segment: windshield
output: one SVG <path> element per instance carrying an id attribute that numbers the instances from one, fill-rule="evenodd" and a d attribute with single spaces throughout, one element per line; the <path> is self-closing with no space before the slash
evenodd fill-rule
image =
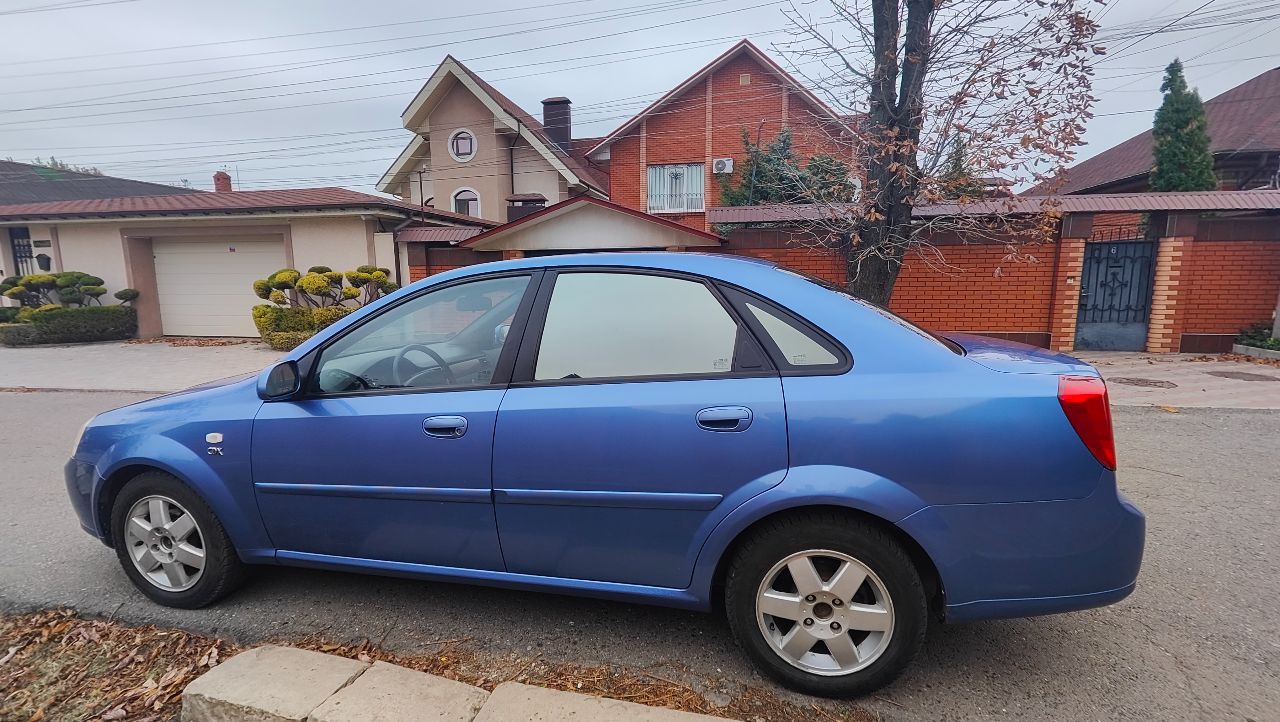
<path id="1" fill-rule="evenodd" d="M 844 288 L 825 279 L 803 272 L 778 266 L 778 271 L 803 279 L 875 312 L 894 323 L 946 348 L 957 355 L 963 355 L 963 348 L 958 344 L 948 339 L 916 325 L 878 304 L 854 296 Z"/>

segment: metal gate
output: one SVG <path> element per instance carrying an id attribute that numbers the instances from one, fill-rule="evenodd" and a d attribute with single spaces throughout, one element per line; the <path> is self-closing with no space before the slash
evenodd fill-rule
<path id="1" fill-rule="evenodd" d="M 1086 244 L 1080 290 L 1075 349 L 1082 350 L 1143 351 L 1146 345 L 1153 281 L 1155 242 L 1147 239 L 1121 242 L 1091 242 Z"/>
<path id="2" fill-rule="evenodd" d="M 9 228 L 9 238 L 15 267 L 11 275 L 19 276 L 35 273 L 33 248 L 28 229 L 24 227 Z"/>

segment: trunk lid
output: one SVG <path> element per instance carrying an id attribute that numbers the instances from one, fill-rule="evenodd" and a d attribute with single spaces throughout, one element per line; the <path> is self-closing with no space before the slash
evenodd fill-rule
<path id="1" fill-rule="evenodd" d="M 1083 361 L 1062 353 L 1026 344 L 973 334 L 950 333 L 942 335 L 963 348 L 968 359 L 992 370 L 1005 373 L 1064 374 L 1098 376 L 1096 369 Z"/>

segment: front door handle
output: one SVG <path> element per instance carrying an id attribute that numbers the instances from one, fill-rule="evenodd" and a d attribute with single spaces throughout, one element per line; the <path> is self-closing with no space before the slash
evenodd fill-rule
<path id="1" fill-rule="evenodd" d="M 695 415 L 698 426 L 704 430 L 722 432 L 738 432 L 746 430 L 750 426 L 752 419 L 752 413 L 749 408 L 742 406 L 721 406 L 702 409 Z"/>
<path id="2" fill-rule="evenodd" d="M 439 438 L 458 438 L 464 435 L 468 427 L 468 423 L 465 417 L 456 415 L 431 416 L 423 421 L 423 430 L 427 435 Z"/>

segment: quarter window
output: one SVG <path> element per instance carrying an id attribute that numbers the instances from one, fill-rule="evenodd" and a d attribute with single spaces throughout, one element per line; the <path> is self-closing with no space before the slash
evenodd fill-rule
<path id="1" fill-rule="evenodd" d="M 399 388 L 417 389 L 488 384 L 506 341 L 511 322 L 529 281 L 528 275 L 475 281 L 428 292 L 388 310 L 350 331 L 322 351 L 312 387 L 317 393 L 340 393 Z"/>
<path id="2" fill-rule="evenodd" d="M 689 164 L 652 165 L 647 168 L 647 191 L 648 211 L 652 213 L 673 213 L 702 212 L 704 208 L 704 196 L 705 178 L 704 163 Z"/>
<path id="3" fill-rule="evenodd" d="M 476 154 L 476 137 L 468 130 L 464 129 L 460 129 L 451 134 L 449 141 L 449 152 L 452 158 L 459 162 L 465 162 L 470 160 Z"/>
<path id="4" fill-rule="evenodd" d="M 752 314 L 781 352 L 782 360 L 793 367 L 803 367 L 836 365 L 840 363 L 840 358 L 823 344 L 789 319 L 748 299 L 744 304 L 748 311 Z"/>
<path id="5" fill-rule="evenodd" d="M 734 356 L 739 326 L 704 283 L 654 275 L 583 272 L 558 275 L 548 309 L 534 372 L 535 380 L 548 380 L 710 374 L 727 374 L 734 370 Z"/>

